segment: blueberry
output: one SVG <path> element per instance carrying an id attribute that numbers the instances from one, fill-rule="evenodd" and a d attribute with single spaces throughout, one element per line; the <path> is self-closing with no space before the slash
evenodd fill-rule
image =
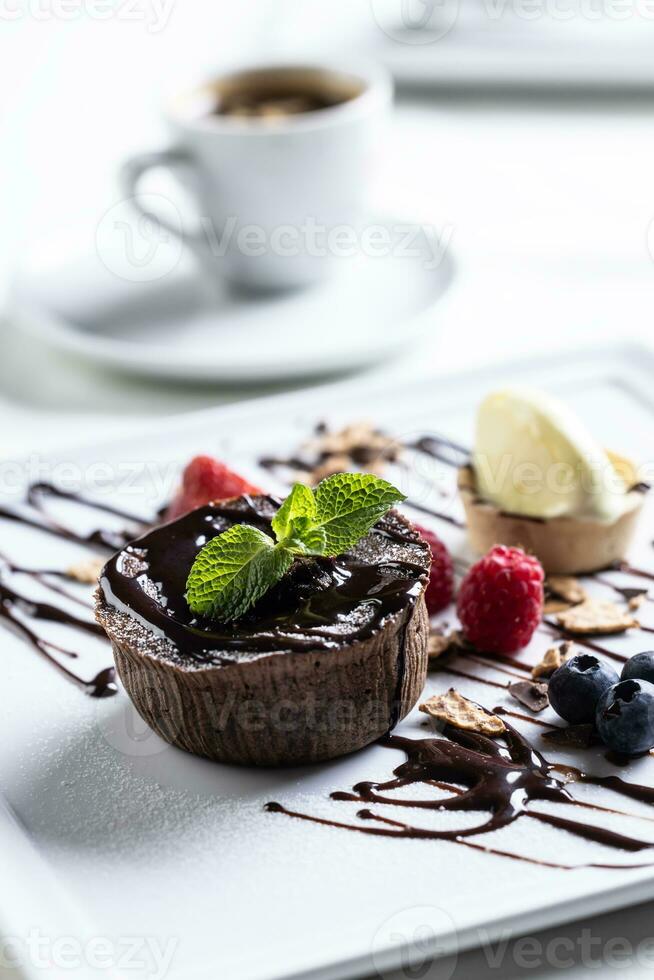
<path id="1" fill-rule="evenodd" d="M 654 650 L 637 654 L 628 660 L 623 669 L 621 675 L 622 680 L 634 679 L 645 680 L 654 684 Z"/>
<path id="2" fill-rule="evenodd" d="M 614 669 L 594 655 L 580 654 L 573 657 L 556 670 L 552 676 L 549 685 L 549 699 L 551 705 L 558 715 L 571 724 L 587 723 L 594 720 L 598 701 L 607 689 L 619 681 L 618 674 Z"/>
<path id="3" fill-rule="evenodd" d="M 596 723 L 601 738 L 612 751 L 627 755 L 637 755 L 645 752 L 654 746 L 654 684 L 641 679 L 630 679 L 622 681 L 605 692 L 597 707 Z"/>

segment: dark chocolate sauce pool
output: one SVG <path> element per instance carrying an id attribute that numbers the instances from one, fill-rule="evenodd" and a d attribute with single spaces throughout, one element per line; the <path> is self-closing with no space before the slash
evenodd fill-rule
<path id="1" fill-rule="evenodd" d="M 206 542 L 237 522 L 252 524 L 267 533 L 280 501 L 272 497 L 243 497 L 236 506 L 209 505 L 192 512 L 169 526 L 152 530 L 110 560 L 100 581 L 101 591 L 108 606 L 148 627 L 171 644 L 170 655 L 220 665 L 273 652 L 335 649 L 343 644 L 370 637 L 389 617 L 414 604 L 422 592 L 429 562 L 428 549 L 412 529 L 391 512 L 349 554 L 335 558 L 303 559 L 243 617 L 235 623 L 223 624 L 194 615 L 185 601 L 186 579 L 197 554 Z"/>

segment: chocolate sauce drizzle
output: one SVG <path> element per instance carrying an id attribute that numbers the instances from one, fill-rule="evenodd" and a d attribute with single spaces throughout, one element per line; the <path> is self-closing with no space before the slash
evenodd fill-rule
<path id="1" fill-rule="evenodd" d="M 625 663 L 629 658 L 596 641 L 575 633 L 568 632 L 555 621 L 544 619 L 542 624 L 552 635 L 565 640 L 570 640 L 578 645 L 583 646 L 620 663 Z"/>
<path id="2" fill-rule="evenodd" d="M 621 561 L 616 563 L 612 566 L 613 570 L 620 571 L 631 574 L 637 577 L 641 577 L 654 582 L 654 572 L 652 571 L 638 568 L 631 565 L 625 561 Z"/>
<path id="3" fill-rule="evenodd" d="M 562 726 L 556 726 L 545 722 L 531 715 L 527 715 L 521 712 L 514 711 L 501 706 L 497 706 L 492 709 L 494 714 L 504 717 L 511 717 L 534 725 L 549 731 L 559 728 L 563 730 Z"/>
<path id="4" fill-rule="evenodd" d="M 30 485 L 25 498 L 33 514 L 27 514 L 8 508 L 0 508 L 0 517 L 19 522 L 63 539 L 85 546 L 113 552 L 122 547 L 136 535 L 146 522 L 141 518 L 112 505 L 94 501 L 78 493 L 64 490 L 46 482 L 41 482 Z M 124 519 L 130 522 L 131 527 L 116 531 L 99 528 L 84 534 L 55 520 L 48 514 L 45 501 L 50 497 L 68 501 L 80 506 Z"/>
<path id="5" fill-rule="evenodd" d="M 59 623 L 73 629 L 104 638 L 104 632 L 94 621 L 83 619 L 58 606 L 36 600 L 18 592 L 7 584 L 0 581 L 0 617 L 10 629 L 22 637 L 69 680 L 93 697 L 100 698 L 117 694 L 114 667 L 104 668 L 89 680 L 68 667 L 55 654 L 74 660 L 80 658 L 78 653 L 39 636 L 26 621 L 32 620 Z M 39 572 L 32 573 L 26 570 L 21 570 L 23 574 L 30 575 L 38 582 L 47 586 Z"/>
<path id="6" fill-rule="evenodd" d="M 647 588 L 639 587 L 623 587 L 603 577 L 598 573 L 594 573 L 593 577 L 596 582 L 609 588 L 627 602 L 642 596 L 645 600 L 652 601 L 649 597 Z"/>
<path id="7" fill-rule="evenodd" d="M 440 511 L 430 507 L 410 497 L 406 497 L 405 504 L 414 510 L 449 524 L 457 528 L 462 529 L 466 527 L 465 522 L 444 511 Z"/>
<path id="8" fill-rule="evenodd" d="M 19 591 L 6 581 L 7 573 L 30 579 L 42 587 L 72 603 L 91 610 L 91 604 L 53 582 L 51 578 L 76 581 L 66 570 L 25 568 L 0 555 L 0 618 L 8 628 L 19 635 L 71 682 L 93 697 L 102 698 L 117 694 L 114 666 L 107 666 L 89 679 L 66 664 L 66 660 L 77 661 L 81 657 L 78 652 L 42 637 L 29 625 L 32 620 L 60 624 L 74 630 L 106 640 L 104 631 L 94 620 L 81 617 L 58 605 L 35 599 Z M 104 504 L 41 481 L 28 487 L 24 508 L 0 507 L 0 518 L 14 522 L 89 548 L 113 551 L 122 546 L 134 536 L 137 528 L 143 526 L 143 520 L 112 505 Z M 80 507 L 101 512 L 130 521 L 131 527 L 117 531 L 97 529 L 85 534 L 54 519 L 47 511 L 46 502 L 48 498 L 63 499 Z"/>
<path id="9" fill-rule="evenodd" d="M 445 464 L 458 469 L 469 464 L 470 460 L 470 451 L 461 445 L 441 435 L 428 434 L 419 438 L 414 442 L 405 444 L 406 448 L 415 450 L 434 458 Z"/>
<path id="10" fill-rule="evenodd" d="M 376 836 L 443 841 L 466 845 L 474 838 L 499 830 L 525 818 L 532 819 L 601 845 L 634 853 L 654 847 L 653 843 L 565 817 L 531 809 L 530 804 L 541 801 L 601 810 L 608 808 L 578 802 L 555 775 L 562 774 L 567 782 L 574 781 L 605 787 L 630 799 L 654 806 L 654 788 L 629 783 L 616 776 L 591 776 L 575 768 L 551 763 L 532 747 L 520 733 L 506 722 L 506 732 L 501 741 L 447 727 L 443 737 L 415 739 L 388 734 L 378 744 L 405 752 L 406 761 L 394 770 L 394 778 L 384 782 L 360 782 L 349 792 L 331 793 L 332 800 L 367 804 L 357 815 L 363 823 L 348 823 L 291 810 L 276 802 L 267 804 L 268 811 L 332 827 Z M 490 814 L 478 826 L 453 829 L 428 829 L 382 816 L 370 809 L 371 805 L 400 807 L 441 812 L 475 812 Z M 418 784 L 451 788 L 452 795 L 445 799 L 412 799 L 392 795 L 394 790 Z M 569 869 L 576 867 L 623 868 L 624 865 L 598 864 L 572 866 L 475 844 L 486 852 L 552 868 Z"/>
<path id="11" fill-rule="evenodd" d="M 444 436 L 429 434 L 418 438 L 417 440 L 400 444 L 406 449 L 422 453 L 438 460 L 446 465 L 458 468 L 469 463 L 470 459 L 469 450 Z M 257 460 L 261 467 L 272 472 L 279 472 L 284 476 L 295 473 L 312 473 L 329 455 L 323 452 L 317 452 L 310 458 L 293 454 L 287 457 L 266 455 Z M 394 448 L 392 452 L 366 451 L 366 446 L 357 446 L 349 450 L 348 457 L 353 466 L 366 466 L 380 459 L 392 462 L 402 462 L 397 457 Z M 404 501 L 407 506 L 417 511 L 461 529 L 465 528 L 465 523 L 458 518 L 444 511 L 437 510 L 414 498 L 409 497 Z M 326 427 L 323 423 L 315 428 L 316 436 L 326 433 Z"/>

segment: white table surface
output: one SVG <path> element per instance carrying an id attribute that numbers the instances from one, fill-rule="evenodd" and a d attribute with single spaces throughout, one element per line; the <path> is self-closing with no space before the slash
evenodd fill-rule
<path id="1" fill-rule="evenodd" d="M 654 904 L 650 903 L 511 940 L 507 936 L 497 943 L 490 943 L 480 936 L 481 945 L 476 949 L 461 953 L 439 966 L 437 961 L 424 964 L 420 972 L 400 971 L 384 975 L 382 980 L 408 980 L 419 976 L 421 980 L 551 980 L 565 976 L 566 980 L 586 980 L 589 976 L 598 978 L 621 976 L 639 980 L 651 977 L 654 966 Z"/>
<path id="2" fill-rule="evenodd" d="M 648 227 L 654 215 L 652 180 L 654 105 L 644 100 L 606 104 L 512 100 L 507 104 L 476 98 L 401 100 L 375 194 L 385 207 L 450 229 L 459 276 L 424 346 L 374 374 L 393 380 L 452 371 L 465 365 L 618 338 L 650 342 L 654 306 L 654 261 L 648 250 Z M 125 26 L 103 39 L 75 24 L 74 38 L 57 30 L 48 40 L 32 24 L 16 35 L 9 64 L 17 73 L 11 110 L 6 118 L 4 163 L 12 187 L 2 203 L 0 234 L 0 298 L 7 285 L 10 264 L 40 232 L 64 225 L 71 214 L 86 216 L 90 228 L 118 197 L 112 175 L 118 160 L 133 148 L 157 144 L 162 134 L 153 114 L 154 87 L 164 79 L 171 54 L 188 25 L 176 7 L 177 42 L 167 33 L 132 43 Z M 67 446 L 124 432 L 158 417 L 242 398 L 261 391 L 136 382 L 76 364 L 17 335 L 7 319 L 0 321 L 0 454 L 11 455 Z M 603 942 L 619 936 L 635 946 L 654 931 L 654 903 L 542 934 L 543 943 L 560 936 L 574 941 L 585 925 Z M 521 968 L 510 947 L 499 969 L 480 951 L 461 955 L 455 978 L 478 980 L 489 976 L 555 978 L 562 970 L 546 953 L 537 967 Z M 82 89 L 61 67 L 84 39 L 81 70 L 92 73 L 93 86 Z M 578 962 L 566 974 L 610 976 L 620 967 L 607 961 L 601 968 Z M 634 955 L 624 974 L 634 978 L 652 974 Z M 149 44 L 151 76 L 143 85 L 143 44 Z M 115 108 L 129 92 L 129 109 L 119 121 Z M 57 99 L 73 99 L 66 110 L 58 111 Z M 73 142 L 77 156 L 74 168 L 67 147 Z M 121 73 L 113 71 L 120 43 Z M 200 60 L 211 58 L 208 39 Z"/>

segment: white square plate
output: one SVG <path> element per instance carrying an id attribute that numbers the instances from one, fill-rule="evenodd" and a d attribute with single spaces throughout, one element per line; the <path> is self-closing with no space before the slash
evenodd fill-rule
<path id="1" fill-rule="evenodd" d="M 225 767 L 187 755 L 161 742 L 136 719 L 124 694 L 104 700 L 89 699 L 8 630 L 1 631 L 3 707 L 0 716 L 0 790 L 8 805 L 0 813 L 0 926 L 27 957 L 26 976 L 43 976 L 37 960 L 68 958 L 66 975 L 87 977 L 111 963 L 116 976 L 253 980 L 364 975 L 437 950 L 461 949 L 502 930 L 520 931 L 654 897 L 654 869 L 560 871 L 476 852 L 445 842 L 381 839 L 296 821 L 263 809 L 269 799 L 312 814 L 355 820 L 353 805 L 329 800 L 331 791 L 390 774 L 402 755 L 377 746 L 325 765 L 269 772 Z M 607 445 L 644 462 L 654 460 L 653 359 L 646 351 L 609 350 L 478 372 L 389 391 L 358 382 L 223 408 L 171 421 L 126 443 L 90 447 L 72 455 L 0 465 L 4 494 L 15 502 L 27 479 L 38 477 L 75 485 L 147 514 L 169 495 L 181 466 L 197 451 L 214 452 L 254 481 L 281 490 L 256 464 L 258 454 L 290 451 L 323 419 L 335 426 L 364 416 L 402 438 L 432 430 L 469 444 L 476 404 L 487 389 L 513 380 L 541 385 L 565 397 Z M 612 851 L 527 819 L 484 840 L 494 846 L 575 864 L 597 861 L 633 862 L 633 855 Z M 2 520 L 0 550 L 25 566 L 66 567 L 81 549 Z M 408 474 L 392 474 L 423 495 L 427 479 L 451 486 L 452 470 L 423 461 Z M 654 519 L 648 511 L 632 562 L 654 570 Z M 641 819 L 611 816 L 608 826 L 654 842 L 654 826 Z M 511 703 L 501 690 L 457 679 L 462 690 L 488 705 Z M 618 774 L 634 782 L 653 784 L 654 759 L 635 760 Z M 463 532 L 443 522 L 433 523 L 458 556 L 467 557 Z M 598 750 L 580 756 L 593 773 L 615 771 Z M 585 786 L 584 797 L 624 809 L 624 800 Z M 610 640 L 616 650 L 645 649 L 646 636 Z M 425 734 L 417 710 L 401 725 L 404 733 Z M 453 678 L 432 672 L 426 692 L 443 689 Z M 536 658 L 549 642 L 541 634 L 523 656 Z M 536 727 L 526 724 L 523 731 L 550 757 Z M 109 660 L 107 649 L 97 643 L 98 667 Z M 639 613 L 643 621 L 654 623 L 648 602 Z M 492 668 L 478 668 L 483 676 L 504 679 Z M 635 802 L 628 810 L 643 816 L 648 808 Z M 562 760 L 579 763 L 580 755 L 556 753 Z M 454 514 L 458 503 L 438 497 Z M 429 814 L 438 823 L 448 815 Z"/>

